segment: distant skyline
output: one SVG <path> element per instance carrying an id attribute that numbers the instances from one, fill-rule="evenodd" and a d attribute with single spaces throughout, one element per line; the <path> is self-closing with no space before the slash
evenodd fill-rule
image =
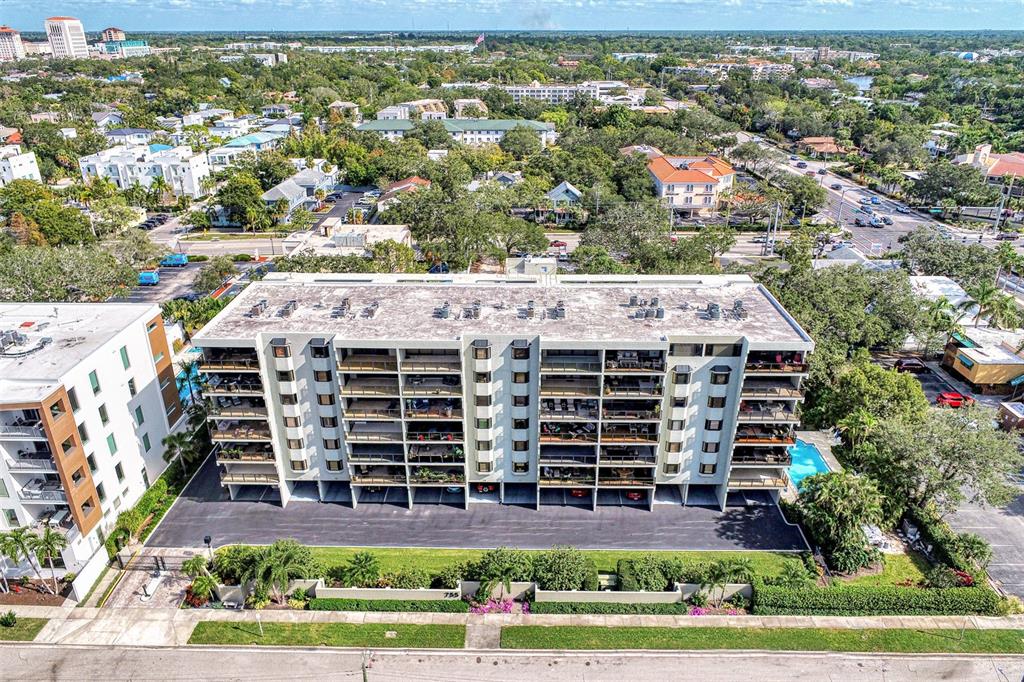
<path id="1" fill-rule="evenodd" d="M 481 30 L 808 30 L 972 30 L 1024 28 L 1024 0 L 989 0 L 983 3 L 964 0 L 339 0 L 78 0 L 74 2 L 48 2 L 44 0 L 1 0 L 0 21 L 22 31 L 42 32 L 44 18 L 55 15 L 70 15 L 79 18 L 90 33 L 113 25 L 129 31 L 242 31 Z"/>

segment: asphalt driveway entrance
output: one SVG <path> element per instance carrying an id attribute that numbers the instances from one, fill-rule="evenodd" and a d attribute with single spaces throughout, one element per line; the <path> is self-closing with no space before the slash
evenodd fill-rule
<path id="1" fill-rule="evenodd" d="M 210 535 L 216 546 L 237 543 L 266 544 L 280 538 L 293 538 L 305 544 L 337 546 L 491 548 L 502 545 L 537 550 L 564 543 L 586 549 L 765 550 L 803 550 L 807 548 L 798 529 L 786 523 L 777 507 L 767 496 L 748 493 L 731 499 L 725 511 L 709 507 L 656 504 L 651 512 L 643 505 L 599 505 L 596 510 L 577 506 L 542 506 L 540 511 L 523 506 L 482 503 L 470 504 L 468 511 L 441 498 L 437 504 L 422 504 L 409 509 L 381 498 L 376 505 L 363 498 L 356 510 L 342 504 L 293 501 L 283 510 L 276 501 L 276 496 L 254 491 L 243 500 L 230 501 L 218 483 L 215 462 L 211 459 L 175 504 L 147 543 L 154 547 L 202 547 L 204 535 Z"/>

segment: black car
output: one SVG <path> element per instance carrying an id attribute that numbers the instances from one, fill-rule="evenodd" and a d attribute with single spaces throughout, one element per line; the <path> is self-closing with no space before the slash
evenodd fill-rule
<path id="1" fill-rule="evenodd" d="M 842 189 L 842 185 L 838 183 L 834 183 L 829 186 L 833 190 L 840 190 Z"/>
<path id="2" fill-rule="evenodd" d="M 854 222 L 855 226 L 861 227 L 865 226 L 865 224 L 864 220 L 860 218 L 856 218 Z"/>
<path id="3" fill-rule="evenodd" d="M 1011 232 L 1002 232 L 995 236 L 996 240 L 1005 241 L 1014 241 L 1019 238 L 1019 234 Z"/>

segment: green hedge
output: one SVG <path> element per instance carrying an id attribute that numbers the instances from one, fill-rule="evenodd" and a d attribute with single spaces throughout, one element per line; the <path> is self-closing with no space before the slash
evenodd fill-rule
<path id="1" fill-rule="evenodd" d="M 980 587 L 937 589 L 929 589 L 887 586 L 868 587 L 790 588 L 754 583 L 752 612 L 756 615 L 825 615 L 848 616 L 892 615 L 997 615 L 1000 600 L 996 592 Z"/>
<path id="2" fill-rule="evenodd" d="M 322 611 L 368 611 L 391 612 L 436 612 L 455 613 L 468 612 L 470 604 L 461 600 L 396 600 L 382 599 L 378 600 L 333 598 L 313 598 L 308 603 L 308 609 Z"/>
<path id="3" fill-rule="evenodd" d="M 685 603 L 649 604 L 645 603 L 563 602 L 535 602 L 530 604 L 530 613 L 535 614 L 610 614 L 671 615 L 686 615 L 691 607 Z"/>
<path id="4" fill-rule="evenodd" d="M 946 523 L 924 512 L 914 509 L 909 509 L 906 514 L 906 518 L 919 529 L 923 542 L 932 546 L 932 553 L 935 559 L 955 569 L 967 572 L 973 575 L 977 573 L 977 568 L 970 563 L 967 559 L 958 553 L 955 546 L 956 534 Z"/>

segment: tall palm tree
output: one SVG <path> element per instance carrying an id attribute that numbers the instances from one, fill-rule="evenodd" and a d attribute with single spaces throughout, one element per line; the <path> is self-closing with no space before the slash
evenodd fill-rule
<path id="1" fill-rule="evenodd" d="M 54 562 L 54 558 L 60 555 L 61 551 L 67 547 L 68 543 L 67 538 L 62 534 L 47 526 L 45 526 L 41 535 L 35 535 L 32 541 L 32 549 L 36 555 L 46 560 L 50 568 L 54 594 L 59 593 L 59 588 L 55 572 Z"/>
<path id="2" fill-rule="evenodd" d="M 1021 264 L 1021 259 L 1012 245 L 1006 242 L 1002 242 L 996 249 L 996 253 L 999 265 L 995 277 L 995 282 L 1001 290 L 1005 290 L 1005 284 L 1000 283 L 1000 277 L 1004 271 L 1008 273 Z"/>
<path id="3" fill-rule="evenodd" d="M 15 561 L 25 560 L 31 566 L 39 581 L 45 589 L 49 590 L 42 576 L 36 561 L 34 546 L 35 542 L 34 535 L 28 527 L 20 527 L 9 530 L 8 535 L 15 550 Z"/>
<path id="4" fill-rule="evenodd" d="M 927 302 L 924 308 L 923 315 L 926 327 L 922 345 L 925 359 L 931 354 L 931 346 L 937 336 L 941 335 L 941 343 L 945 343 L 949 336 L 961 330 L 960 322 L 964 315 L 964 311 L 955 306 L 943 295 L 932 301 Z"/>
<path id="5" fill-rule="evenodd" d="M 1007 329 L 1016 328 L 1019 324 L 1021 320 L 1021 312 L 1013 296 L 1006 294 L 1000 294 L 993 302 L 989 311 L 989 322 L 993 327 Z"/>
<path id="6" fill-rule="evenodd" d="M 175 433 L 170 434 L 163 438 L 162 443 L 165 448 L 163 458 L 168 462 L 172 462 L 176 459 L 180 461 L 184 470 L 188 472 L 192 463 L 198 458 L 197 450 L 191 433 L 187 431 L 180 431 Z"/>
<path id="7" fill-rule="evenodd" d="M 877 425 L 878 421 L 874 415 L 862 408 L 859 408 L 838 422 L 837 426 L 839 430 L 849 441 L 850 447 L 856 449 L 857 445 L 865 440 L 873 431 Z"/>
<path id="8" fill-rule="evenodd" d="M 961 302 L 958 307 L 962 310 L 966 311 L 977 306 L 976 314 L 973 322 L 974 326 L 978 326 L 981 317 L 989 315 L 996 301 L 1000 294 L 996 286 L 990 282 L 984 281 L 979 283 L 967 291 L 969 298 Z"/>

